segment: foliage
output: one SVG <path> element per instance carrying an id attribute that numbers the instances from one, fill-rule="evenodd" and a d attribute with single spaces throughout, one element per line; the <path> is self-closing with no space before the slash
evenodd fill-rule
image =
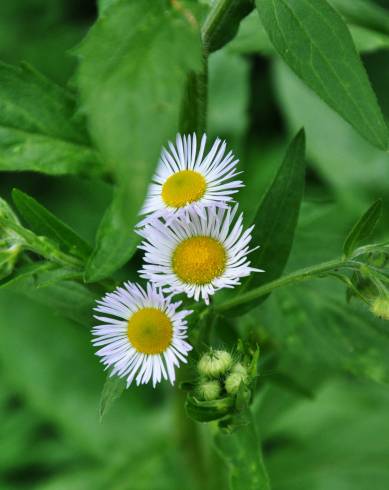
<path id="1" fill-rule="evenodd" d="M 136 0 L 65 1 L 17 0 L 0 5 L 0 330 L 0 368 L 2 435 L 0 446 L 0 487 L 6 489 L 189 489 L 358 490 L 387 488 L 389 347 L 388 321 L 375 316 L 374 301 L 389 305 L 389 189 L 388 122 L 389 11 L 380 0 Z M 180 367 L 176 386 L 126 388 L 123 380 L 104 372 L 93 353 L 90 331 L 95 301 L 125 280 L 137 280 L 141 262 L 135 225 L 162 147 L 180 131 L 202 133 L 206 128 L 210 138 L 221 136 L 239 158 L 245 187 L 236 195 L 247 226 L 254 224 L 251 264 L 265 271 L 251 275 L 232 291 L 220 291 L 210 306 L 180 298 L 192 312 L 189 331 L 193 349 L 187 367 Z M 196 369 L 200 356 L 215 349 L 226 351 L 232 360 L 225 371 L 208 377 Z M 211 381 L 217 389 L 209 394 L 198 388 Z M 237 385 L 226 383 L 241 368 Z"/>

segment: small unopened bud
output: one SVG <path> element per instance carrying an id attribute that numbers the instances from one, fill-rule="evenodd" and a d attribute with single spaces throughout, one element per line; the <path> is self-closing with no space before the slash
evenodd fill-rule
<path id="1" fill-rule="evenodd" d="M 226 351 L 219 350 L 215 350 L 203 355 L 198 363 L 197 367 L 200 374 L 204 376 L 211 377 L 218 377 L 226 373 L 230 368 L 232 364 L 232 358 L 230 354 Z"/>
<path id="2" fill-rule="evenodd" d="M 237 363 L 232 369 L 231 374 L 226 378 L 225 385 L 226 390 L 228 394 L 233 395 L 237 393 L 241 384 L 242 383 L 246 384 L 248 379 L 248 375 L 247 370 L 241 363 Z"/>
<path id="3" fill-rule="evenodd" d="M 389 297 L 377 297 L 372 303 L 370 309 L 373 314 L 378 317 L 387 320 L 389 320 Z"/>
<path id="4" fill-rule="evenodd" d="M 0 240 L 0 279 L 4 278 L 11 274 L 14 268 L 19 255 L 22 250 L 21 246 L 17 244 L 10 245 L 5 242 Z"/>
<path id="5" fill-rule="evenodd" d="M 216 399 L 220 396 L 221 390 L 220 383 L 216 380 L 210 380 L 208 381 L 204 381 L 200 383 L 197 387 L 197 395 L 203 400 L 207 401 L 211 401 Z"/>

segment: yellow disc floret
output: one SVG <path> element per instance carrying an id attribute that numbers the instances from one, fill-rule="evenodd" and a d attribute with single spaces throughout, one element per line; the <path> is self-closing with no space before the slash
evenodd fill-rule
<path id="1" fill-rule="evenodd" d="M 214 279 L 222 275 L 225 269 L 226 261 L 226 251 L 222 244 L 217 240 L 211 237 L 203 236 L 195 236 L 185 240 L 178 245 L 173 254 L 173 269 L 176 275 L 185 283 L 200 285 L 208 284 Z"/>
<path id="2" fill-rule="evenodd" d="M 144 308 L 137 311 L 129 318 L 128 323 L 127 335 L 130 342 L 137 351 L 144 354 L 159 354 L 165 351 L 171 343 L 173 332 L 172 324 L 168 316 L 162 311 L 156 308 Z"/>
<path id="3" fill-rule="evenodd" d="M 172 175 L 167 179 L 162 188 L 162 198 L 165 204 L 175 208 L 179 208 L 191 203 L 199 200 L 204 194 L 206 190 L 206 180 L 200 173 L 192 170 L 182 170 Z"/>

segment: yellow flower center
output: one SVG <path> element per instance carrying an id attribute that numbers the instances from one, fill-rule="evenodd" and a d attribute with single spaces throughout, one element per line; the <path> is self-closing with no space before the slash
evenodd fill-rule
<path id="1" fill-rule="evenodd" d="M 204 194 L 206 190 L 206 180 L 200 173 L 192 170 L 182 170 L 170 176 L 163 185 L 162 192 L 162 198 L 166 205 L 177 208 L 182 207 L 189 203 L 199 200 Z"/>
<path id="2" fill-rule="evenodd" d="M 202 285 L 210 283 L 212 280 L 220 276 L 224 272 L 226 263 L 226 253 L 224 248 L 220 242 L 213 238 L 205 236 L 199 236 L 186 239 L 178 245 L 173 254 L 173 269 L 176 274 L 183 282 L 193 284 Z"/>
<path id="3" fill-rule="evenodd" d="M 172 339 L 173 333 L 172 323 L 167 315 L 159 309 L 150 307 L 141 309 L 137 311 L 129 318 L 128 322 L 127 335 L 130 342 L 137 351 L 144 354 L 159 354 L 165 351 L 170 344 Z"/>

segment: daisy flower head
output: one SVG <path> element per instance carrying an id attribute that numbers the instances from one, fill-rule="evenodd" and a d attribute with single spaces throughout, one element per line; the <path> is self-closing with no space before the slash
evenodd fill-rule
<path id="1" fill-rule="evenodd" d="M 140 272 L 141 276 L 161 287 L 165 292 L 176 293 L 183 292 L 197 301 L 202 297 L 209 305 L 209 297 L 221 288 L 232 288 L 240 283 L 240 278 L 248 276 L 252 271 L 261 272 L 261 270 L 250 267 L 250 263 L 246 256 L 252 251 L 249 247 L 253 226 L 244 231 L 242 213 L 236 219 L 238 204 L 232 208 L 206 208 L 203 215 L 199 215 L 192 209 L 188 214 L 167 223 L 160 219 L 155 219 L 137 232 L 145 239 L 139 247 L 145 251 L 143 268 Z"/>
<path id="2" fill-rule="evenodd" d="M 152 284 L 147 284 L 146 290 L 136 283 L 127 282 L 113 292 L 105 295 L 97 304 L 95 318 L 102 323 L 93 328 L 93 345 L 101 348 L 96 352 L 107 369 L 111 367 L 111 376 L 116 375 L 127 379 L 127 388 L 135 379 L 137 385 L 147 383 L 151 380 L 154 387 L 162 378 L 167 379 L 173 384 L 175 380 L 175 367 L 179 367 L 179 362 L 186 363 L 188 352 L 193 348 L 186 342 L 187 334 L 187 322 L 184 318 L 192 312 L 188 310 L 176 311 L 182 302 L 173 303 L 170 298 L 164 297 L 162 291 Z"/>
<path id="3" fill-rule="evenodd" d="M 176 144 L 169 142 L 169 149 L 163 148 L 158 166 L 140 214 L 149 215 L 138 224 L 142 226 L 149 221 L 150 217 L 162 217 L 170 219 L 177 216 L 183 216 L 188 211 L 196 211 L 199 215 L 204 215 L 204 209 L 211 206 L 226 208 L 228 202 L 232 201 L 232 197 L 243 185 L 242 180 L 236 180 L 237 172 L 236 167 L 239 160 L 235 158 L 231 150 L 226 154 L 226 142 L 216 138 L 209 152 L 205 154 L 205 147 L 207 138 L 204 133 L 198 146 L 196 134 L 184 136 L 178 134 L 176 138 Z"/>

